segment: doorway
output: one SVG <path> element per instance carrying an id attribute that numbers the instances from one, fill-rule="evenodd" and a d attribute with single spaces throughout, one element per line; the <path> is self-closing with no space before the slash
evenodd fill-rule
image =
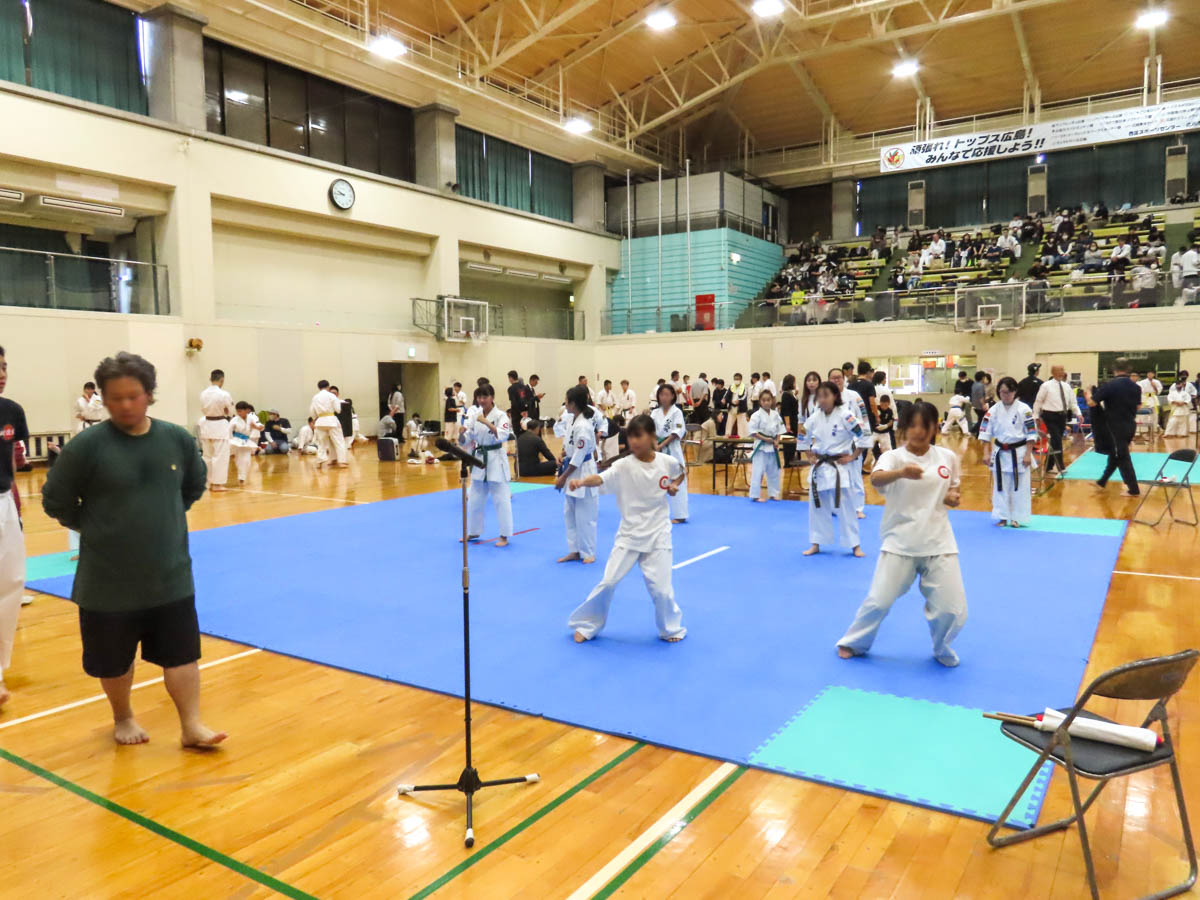
<path id="1" fill-rule="evenodd" d="M 427 362 L 378 362 L 378 398 L 381 418 L 386 410 L 386 401 L 396 383 L 402 386 L 406 408 L 405 419 L 411 419 L 413 413 L 418 413 L 423 421 L 441 422 L 442 403 L 438 377 L 438 365 Z"/>

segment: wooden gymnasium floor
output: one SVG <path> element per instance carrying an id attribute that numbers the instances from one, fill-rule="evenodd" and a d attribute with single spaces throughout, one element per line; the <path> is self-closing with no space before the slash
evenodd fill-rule
<path id="1" fill-rule="evenodd" d="M 159 683 L 135 692 L 139 717 L 153 737 L 146 747 L 115 748 L 97 684 L 81 674 L 75 609 L 65 601 L 41 595 L 22 615 L 10 685 L 15 697 L 0 719 L 1 897 L 324 897 L 550 898 L 608 896 L 627 898 L 1070 898 L 1087 896 L 1078 840 L 1073 830 L 1000 851 L 988 849 L 980 822 L 701 758 L 488 707 L 476 708 L 477 761 L 485 776 L 540 771 L 542 784 L 489 790 L 479 796 L 475 851 L 462 846 L 462 801 L 456 793 L 397 799 L 395 783 L 456 776 L 461 767 L 461 701 L 277 655 L 206 637 L 204 691 L 207 720 L 232 734 L 224 749 L 206 756 L 180 752 L 171 704 Z M 1130 526 L 1114 577 L 1087 677 L 1123 661 L 1200 645 L 1200 536 L 1195 528 Z M 269 457 L 255 464 L 248 490 L 205 496 L 190 514 L 194 530 L 452 488 L 455 468 L 377 464 L 372 445 L 359 446 L 350 469 L 317 474 L 310 459 Z M 1166 768 L 1111 784 L 1088 817 L 1104 896 L 1134 897 L 1180 879 L 1185 867 Z M 1193 677 L 1172 711 L 1189 799 L 1200 808 L 1200 678 Z M 1036 513 L 1126 518 L 1134 503 L 1071 481 L 1035 501 Z M 30 555 L 64 550 L 67 538 L 40 511 L 41 470 L 20 477 Z M 987 509 L 989 484 L 975 442 L 958 441 L 966 456 L 965 507 Z M 1065 781 L 1055 774 L 1042 816 L 1062 816 L 1070 804 Z M 1013 558 L 1014 589 L 1037 591 L 1037 583 L 1023 584 L 1021 559 Z M 229 564 L 270 579 L 251 559 L 230 559 Z M 707 491 L 707 477 L 694 477 L 692 490 Z M 405 572 L 396 571 L 393 587 L 405 591 Z M 143 666 L 138 680 L 156 678 L 158 670 Z"/>

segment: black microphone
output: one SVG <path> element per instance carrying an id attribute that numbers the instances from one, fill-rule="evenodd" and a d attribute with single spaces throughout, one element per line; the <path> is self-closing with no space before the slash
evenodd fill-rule
<path id="1" fill-rule="evenodd" d="M 474 455 L 464 450 L 443 437 L 440 437 L 435 440 L 435 446 L 445 454 L 449 455 L 460 461 L 479 468 L 485 468 L 484 463 Z"/>

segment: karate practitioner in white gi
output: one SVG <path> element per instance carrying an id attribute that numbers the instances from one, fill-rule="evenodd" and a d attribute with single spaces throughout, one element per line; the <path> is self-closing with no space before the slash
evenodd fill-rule
<path id="1" fill-rule="evenodd" d="M 263 428 L 254 412 L 253 406 L 245 401 L 239 401 L 235 407 L 235 415 L 229 424 L 229 435 L 239 484 L 244 484 L 249 471 L 251 460 L 258 445 Z"/>
<path id="2" fill-rule="evenodd" d="M 1031 473 L 1033 443 L 1037 440 L 1037 426 L 1031 407 L 1016 399 L 1017 383 L 1012 377 L 1003 377 L 997 384 L 998 403 L 992 406 L 985 415 L 979 431 L 979 439 L 985 442 L 985 464 L 993 471 L 993 499 L 992 518 L 1001 526 L 1020 527 L 1028 523 L 1031 516 Z"/>
<path id="3" fill-rule="evenodd" d="M 468 419 L 460 429 L 459 442 L 465 450 L 478 456 L 484 463 L 484 469 L 472 468 L 471 480 L 468 498 L 468 540 L 479 540 L 485 523 L 485 507 L 489 496 L 494 506 L 498 521 L 500 536 L 495 546 L 502 547 L 507 546 L 513 530 L 509 465 L 505 445 L 512 433 L 508 415 L 494 405 L 494 388 L 488 383 L 475 389 L 474 401 L 479 410 L 478 415 Z"/>
<path id="4" fill-rule="evenodd" d="M 223 387 L 225 376 L 223 370 L 215 369 L 210 374 L 210 386 L 200 393 L 200 403 L 202 418 L 199 423 L 199 435 L 203 460 L 206 464 L 209 490 L 215 492 L 224 491 L 227 479 L 230 453 L 229 434 L 229 423 L 235 412 L 233 398 Z"/>
<path id="5" fill-rule="evenodd" d="M 818 553 L 821 546 L 834 542 L 834 512 L 836 508 L 842 546 L 851 548 L 853 555 L 860 558 L 864 555 L 859 545 L 857 517 L 850 514 L 853 501 L 850 472 L 860 466 L 857 444 L 865 430 L 852 407 L 843 403 L 840 390 L 831 373 L 830 380 L 822 383 L 817 392 L 818 410 L 804 422 L 805 442 L 809 444 L 812 467 L 810 471 L 809 530 L 811 547 L 802 554 L 808 556 Z"/>
<path id="6" fill-rule="evenodd" d="M 5 397 L 0 397 L 0 709 L 10 698 L 10 692 L 4 682 L 4 672 L 11 664 L 24 588 L 26 572 L 26 552 L 23 532 L 14 493 L 15 451 L 17 443 L 30 440 L 24 409 L 20 405 Z M 7 365 L 4 348 L 0 348 L 0 394 L 5 390 L 7 379 Z"/>
<path id="7" fill-rule="evenodd" d="M 568 553 L 557 562 L 580 561 L 589 564 L 595 562 L 598 507 L 598 490 L 594 487 L 570 488 L 569 483 L 596 474 L 596 431 L 591 420 L 602 416 L 589 405 L 586 388 L 577 385 L 568 391 L 566 397 L 566 410 L 574 416 L 564 447 L 566 466 L 558 477 L 555 486 L 557 490 L 564 490 L 564 516 Z"/>
<path id="8" fill-rule="evenodd" d="M 96 389 L 94 382 L 89 381 L 84 384 L 82 394 L 74 402 L 75 434 L 102 421 L 106 413 L 100 396 Z"/>
<path id="9" fill-rule="evenodd" d="M 623 379 L 620 383 L 622 391 L 619 397 L 619 403 L 620 411 L 627 423 L 637 414 L 637 404 L 636 393 L 630 388 L 630 384 L 627 379 Z"/>
<path id="10" fill-rule="evenodd" d="M 671 643 L 683 639 L 687 632 L 682 623 L 682 611 L 675 602 L 672 584 L 672 551 L 668 498 L 680 488 L 686 477 L 686 469 L 676 458 L 655 451 L 657 429 L 649 416 L 639 414 L 627 424 L 626 433 L 630 455 L 619 459 L 602 473 L 569 481 L 569 488 L 599 487 L 602 493 L 615 493 L 621 521 L 602 580 L 592 591 L 586 601 L 573 611 L 568 622 L 578 643 L 594 638 L 605 625 L 615 588 L 636 565 L 640 565 L 644 581 L 655 607 L 655 619 L 659 637 Z"/>
<path id="11" fill-rule="evenodd" d="M 853 413 L 861 427 L 862 433 L 855 443 L 856 448 L 865 451 L 870 449 L 874 443 L 874 438 L 869 427 L 869 419 L 865 402 L 857 392 L 847 386 L 845 372 L 841 369 L 831 369 L 828 374 L 829 381 L 838 386 L 842 405 Z M 852 507 L 857 518 L 861 519 L 865 518 L 865 487 L 861 461 L 857 461 L 855 465 L 849 467 L 849 473 Z"/>
<path id="12" fill-rule="evenodd" d="M 658 388 L 656 395 L 658 406 L 650 413 L 656 427 L 657 450 L 671 456 L 682 465 L 687 467 L 682 442 L 686 430 L 682 411 L 677 404 L 677 393 L 669 382 Z M 689 517 L 687 486 L 684 480 L 676 492 L 672 492 L 669 499 L 670 514 L 672 523 L 680 524 L 686 521 Z"/>
<path id="13" fill-rule="evenodd" d="M 329 382 L 323 379 L 317 384 L 318 390 L 311 401 L 309 415 L 313 419 L 317 448 L 317 465 L 319 469 L 329 463 L 332 449 L 338 468 L 348 467 L 345 439 L 340 421 L 337 417 L 341 409 L 341 399 L 329 390 Z"/>
<path id="14" fill-rule="evenodd" d="M 969 419 L 964 409 L 969 404 L 969 398 L 955 393 L 950 399 L 946 419 L 941 430 L 942 434 L 949 435 L 951 429 L 957 427 L 963 436 L 969 436 Z"/>
<path id="15" fill-rule="evenodd" d="M 959 665 L 958 655 L 949 647 L 967 619 L 967 607 L 955 540 L 947 510 L 960 504 L 960 469 L 958 457 L 949 449 L 931 445 L 937 428 L 938 412 L 932 404 L 915 400 L 904 422 L 906 445 L 883 453 L 870 475 L 873 484 L 886 500 L 881 526 L 882 545 L 870 589 L 847 632 L 836 645 L 842 659 L 867 654 L 894 602 L 905 594 L 918 578 L 932 640 L 934 659 L 948 667 Z"/>
<path id="16" fill-rule="evenodd" d="M 775 398 L 773 391 L 763 389 L 759 396 L 760 408 L 751 416 L 749 424 L 749 436 L 754 439 L 751 451 L 751 473 L 749 497 L 752 501 L 762 502 L 760 497 L 762 480 L 765 474 L 767 480 L 768 500 L 781 500 L 781 478 L 778 453 L 780 446 L 780 437 L 785 431 L 779 412 L 774 408 Z"/>

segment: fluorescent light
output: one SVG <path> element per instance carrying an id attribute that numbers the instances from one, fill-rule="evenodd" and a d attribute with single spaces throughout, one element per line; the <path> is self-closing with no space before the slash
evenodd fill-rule
<path id="1" fill-rule="evenodd" d="M 466 263 L 466 268 L 472 270 L 498 274 L 504 272 L 501 266 L 471 261 Z"/>
<path id="2" fill-rule="evenodd" d="M 659 31 L 667 30 L 675 26 L 677 21 L 673 13 L 667 9 L 660 9 L 650 14 L 646 19 L 646 23 L 652 30 Z"/>
<path id="3" fill-rule="evenodd" d="M 1136 27 L 1140 29 L 1147 30 L 1156 28 L 1165 24 L 1169 17 L 1167 10 L 1160 8 L 1148 9 L 1141 13 L 1136 20 Z"/>
<path id="4" fill-rule="evenodd" d="M 543 280 L 556 283 L 565 284 L 571 283 L 571 279 L 564 276 L 542 273 L 540 277 Z"/>
<path id="5" fill-rule="evenodd" d="M 369 52 L 389 60 L 393 60 L 407 53 L 407 48 L 405 44 L 386 34 L 380 34 L 372 37 L 368 44 Z"/>
<path id="6" fill-rule="evenodd" d="M 18 202 L 22 202 L 25 196 L 23 192 L 18 190 L 12 189 L 0 188 L 0 201 Z"/>
<path id="7" fill-rule="evenodd" d="M 906 59 L 898 62 L 893 66 L 892 73 L 895 78 L 902 78 L 914 76 L 919 71 L 919 65 L 917 61 L 913 59 Z"/>
<path id="8" fill-rule="evenodd" d="M 511 276 L 532 279 L 537 279 L 540 273 L 529 271 L 509 268 L 505 270 L 505 274 Z"/>
<path id="9" fill-rule="evenodd" d="M 755 15 L 761 18 L 770 18 L 780 15 L 784 10 L 784 6 L 781 0 L 756 0 L 752 6 L 752 10 Z"/>
<path id="10" fill-rule="evenodd" d="M 730 259 L 733 264 L 740 263 L 742 257 L 739 253 L 735 252 L 730 252 Z"/>
<path id="11" fill-rule="evenodd" d="M 562 127 L 571 134 L 578 135 L 586 134 L 592 130 L 592 126 L 590 122 L 583 118 L 578 116 L 574 116 L 564 122 Z"/>

